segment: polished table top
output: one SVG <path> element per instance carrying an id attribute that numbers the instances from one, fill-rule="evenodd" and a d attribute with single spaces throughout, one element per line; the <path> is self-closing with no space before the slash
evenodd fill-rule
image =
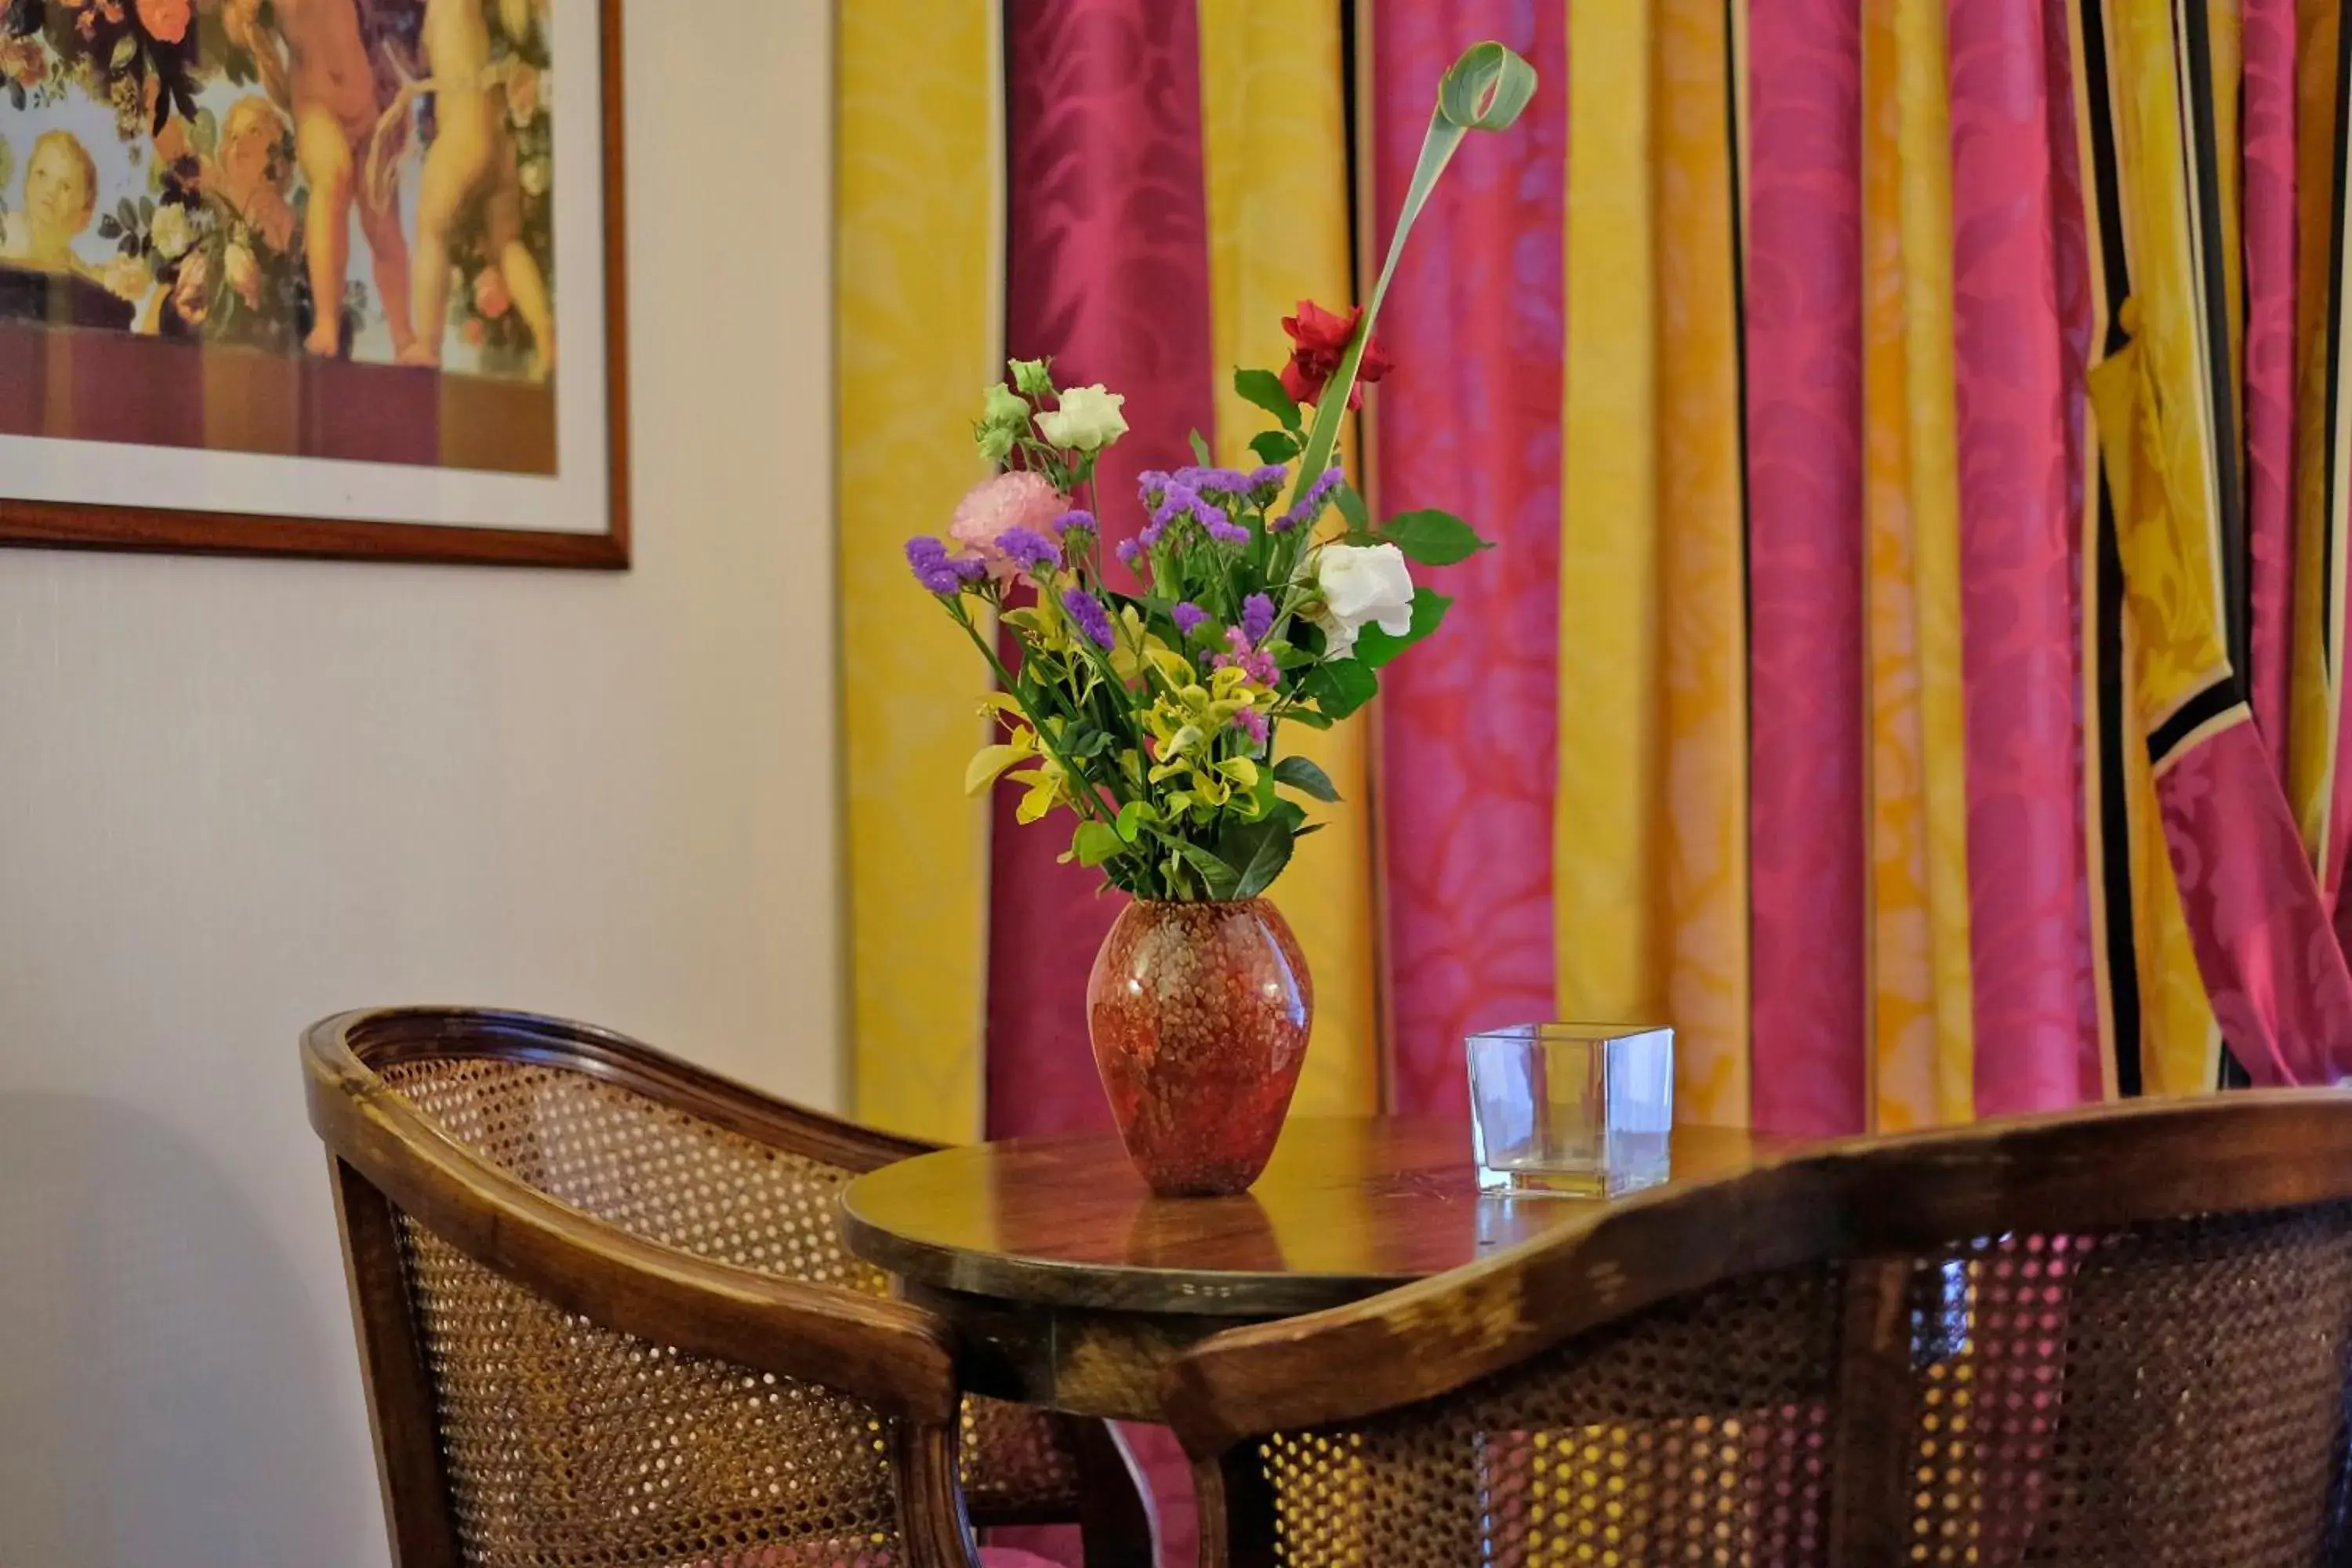
<path id="1" fill-rule="evenodd" d="M 1459 1266 L 1589 1215 L 1610 1199 L 1479 1196 L 1465 1126 L 1391 1120 L 1294 1118 L 1264 1175 L 1251 1193 L 1229 1198 L 1155 1199 L 1129 1169 L 1117 1137 L 1109 1135 L 1013 1141 L 950 1148 L 910 1159 L 856 1178 L 843 1192 L 846 1242 L 856 1254 L 919 1287 L 1036 1306 L 1223 1317 L 1279 1317 L 1331 1307 Z M 1677 1125 L 1673 1135 L 1671 1182 L 1732 1174 L 1798 1142 L 1736 1129 Z"/>

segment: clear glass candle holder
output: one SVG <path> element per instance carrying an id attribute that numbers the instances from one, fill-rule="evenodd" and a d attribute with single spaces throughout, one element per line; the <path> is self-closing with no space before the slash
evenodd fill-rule
<path id="1" fill-rule="evenodd" d="M 1669 1173 L 1669 1144 L 1673 1115 L 1673 1031 L 1664 1027 L 1544 1023 L 1521 1025 L 1470 1037 L 1466 1043 L 1475 1148 L 1480 1191 L 1495 1194 L 1612 1197 L 1664 1181 Z"/>

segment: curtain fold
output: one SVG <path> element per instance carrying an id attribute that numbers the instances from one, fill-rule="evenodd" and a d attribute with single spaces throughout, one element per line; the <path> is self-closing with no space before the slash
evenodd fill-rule
<path id="1" fill-rule="evenodd" d="M 1004 341 L 1013 358 L 1052 357 L 1058 385 L 1106 384 L 1126 395 L 1130 433 L 1107 453 L 1098 471 L 1106 550 L 1137 531 L 1136 474 L 1190 463 L 1189 433 L 1213 425 L 1210 284 L 1202 158 L 1200 37 L 1192 4 L 1137 6 L 1121 0 L 1068 0 L 1052 6 L 1014 5 L 1006 14 L 1008 221 Z M 1017 826 L 1012 791 L 996 792 L 989 896 L 987 1128 L 992 1136 L 1108 1129 L 1086 1033 L 1084 992 L 1092 960 L 1118 905 L 1096 892 L 1100 878 L 1078 865 L 1055 863 L 1068 840 L 1055 826 Z"/>
<path id="2" fill-rule="evenodd" d="M 1976 1011 L 1973 1074 L 1977 1112 L 1998 1115 L 2063 1107 L 2101 1094 L 2103 1075 L 2086 877 L 2083 688 L 2079 666 L 2081 371 L 2087 321 L 2072 131 L 2072 74 L 2063 29 L 2053 38 L 2044 23 L 2063 19 L 2039 0 L 1954 0 L 1948 9 L 1952 139 L 1954 340 L 1959 461 L 1962 668 L 1966 717 L 1971 957 Z"/>
<path id="3" fill-rule="evenodd" d="M 994 4 L 968 4 L 941 17 L 923 0 L 864 0 L 844 10 L 838 45 L 836 268 L 839 358 L 839 513 L 835 564 L 844 649 L 841 696 L 852 1102 L 864 1119 L 897 1131 L 950 1141 L 976 1137 L 982 1124 L 983 984 L 989 952 L 987 812 L 961 791 L 963 764 L 984 736 L 965 639 L 921 595 L 908 591 L 900 543 L 914 520 L 943 520 L 983 468 L 959 434 L 969 421 L 971 389 L 991 376 L 999 359 L 1000 94 Z M 908 58 L 897 42 L 916 27 L 931 33 L 940 47 Z"/>
<path id="4" fill-rule="evenodd" d="M 1392 1104 L 1418 1113 L 1465 1114 L 1462 1037 L 1479 1027 L 1549 1016 L 1555 1001 L 1551 832 L 1556 783 L 1563 320 L 1564 163 L 1568 129 L 1563 12 L 1491 0 L 1370 0 L 1373 255 L 1382 254 L 1429 118 L 1436 82 L 1466 42 L 1492 36 L 1528 58 L 1546 85 L 1507 135 L 1469 137 L 1424 212 L 1384 306 L 1380 332 L 1398 367 L 1368 402 L 1375 436 L 1375 509 L 1383 515 L 1434 505 L 1462 514 L 1499 547 L 1444 571 L 1438 584 L 1456 600 L 1443 633 L 1383 672 L 1378 741 Z"/>
<path id="5" fill-rule="evenodd" d="M 1339 9 L 1325 0 L 1198 0 L 1214 404 L 1213 444 L 1220 462 L 1246 468 L 1256 464 L 1246 444 L 1267 418 L 1232 390 L 1236 367 L 1277 367 L 1287 359 L 1291 344 L 1280 323 L 1305 299 L 1333 307 L 1354 297 L 1349 237 L 1348 135 Z M 1301 842 L 1277 889 L 1279 905 L 1299 941 L 1316 987 L 1313 1034 L 1293 1106 L 1297 1114 L 1365 1113 L 1379 1107 L 1381 1094 L 1372 904 L 1372 816 L 1366 725 L 1347 725 L 1319 734 L 1298 725 L 1286 742 L 1323 768 L 1346 804 L 1323 813 L 1324 831 Z"/>
<path id="6" fill-rule="evenodd" d="M 1900 0 L 1867 12 L 1863 40 L 1863 188 L 1864 501 L 1869 552 L 1865 589 L 1868 672 L 1873 1112 L 1875 1126 L 1891 1131 L 1966 1120 L 1973 1112 L 1974 999 L 1970 943 L 1955 394 L 1950 113 L 1941 0 Z"/>
<path id="7" fill-rule="evenodd" d="M 1864 577 L 1859 8 L 1843 0 L 1759 0 L 1748 8 L 1748 209 L 1745 238 L 1750 691 L 1752 708 L 1749 858 L 1754 914 L 1751 1105 L 1757 1125 L 1789 1131 L 1842 1132 L 1865 1125 L 1869 1095 L 1862 602 Z"/>

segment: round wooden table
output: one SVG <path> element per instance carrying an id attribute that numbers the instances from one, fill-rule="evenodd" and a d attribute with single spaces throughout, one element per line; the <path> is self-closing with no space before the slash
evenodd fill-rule
<path id="1" fill-rule="evenodd" d="M 898 1278 L 908 1299 L 947 1316 L 963 1334 L 966 1385 L 977 1393 L 1080 1415 L 1158 1421 L 1160 1368 L 1189 1344 L 1227 1327 L 1327 1309 L 1446 1270 L 1591 1215 L 1605 1199 L 1480 1197 L 1465 1127 L 1372 1118 L 1292 1120 L 1265 1175 L 1249 1194 L 1223 1199 L 1155 1199 L 1132 1173 L 1115 1135 L 1014 1141 L 943 1149 L 856 1178 L 842 1194 L 847 1247 Z M 1730 1174 L 1790 1142 L 1740 1130 L 1676 1126 L 1672 1143 L 1673 1182 Z"/>

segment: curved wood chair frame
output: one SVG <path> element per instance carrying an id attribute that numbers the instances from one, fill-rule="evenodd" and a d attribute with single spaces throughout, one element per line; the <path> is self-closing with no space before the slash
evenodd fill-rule
<path id="1" fill-rule="evenodd" d="M 1200 1478 L 1204 1563 L 1271 1562 L 1272 1500 L 1252 1453 L 1255 1440 L 1275 1433 L 1353 1422 L 1440 1396 L 1670 1300 L 1746 1276 L 1835 1261 L 1849 1262 L 1840 1328 L 1831 1561 L 1862 1565 L 1905 1560 L 1899 1521 L 1908 1460 L 1899 1437 L 1909 1371 L 1904 1298 L 1912 1258 L 1967 1238 L 2032 1230 L 2099 1230 L 2159 1221 L 2248 1213 L 2352 1199 L 2352 1091 L 2301 1089 L 2129 1105 L 1979 1124 L 1965 1130 L 1828 1142 L 1719 1180 L 1661 1188 L 1465 1268 L 1330 1310 L 1230 1331 L 1205 1341 L 1164 1370 L 1161 1399 Z"/>
<path id="2" fill-rule="evenodd" d="M 345 1013 L 313 1025 L 302 1040 L 310 1121 L 327 1148 L 394 1558 L 400 1568 L 457 1568 L 463 1561 L 437 1441 L 433 1392 L 413 1329 L 396 1227 L 403 1213 L 478 1264 L 610 1331 L 853 1394 L 896 1420 L 894 1451 L 906 1560 L 916 1568 L 946 1568 L 976 1561 L 957 1461 L 961 1399 L 954 1331 L 932 1313 L 902 1301 L 858 1295 L 714 1261 L 634 1236 L 553 1200 L 459 1143 L 383 1080 L 378 1069 L 415 1058 L 488 1058 L 589 1074 L 748 1139 L 857 1173 L 933 1147 L 782 1103 L 607 1030 L 526 1014 L 419 1007 Z M 1150 1528 L 1123 1453 L 1098 1424 L 1056 1418 L 1080 1463 L 1089 1563 L 1129 1562 Z"/>

